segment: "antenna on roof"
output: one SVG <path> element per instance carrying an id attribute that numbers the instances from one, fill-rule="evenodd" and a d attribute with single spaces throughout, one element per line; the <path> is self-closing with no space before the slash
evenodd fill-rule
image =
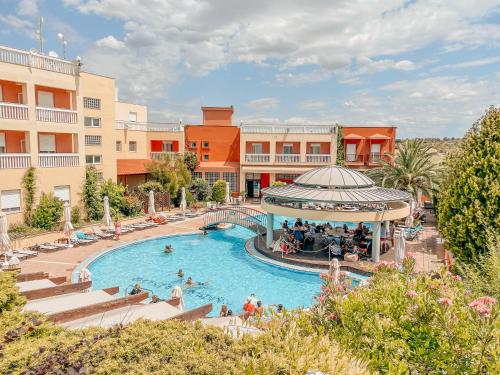
<path id="1" fill-rule="evenodd" d="M 44 21 L 43 17 L 39 16 L 38 30 L 36 30 L 36 32 L 38 34 L 39 42 L 39 52 L 42 53 L 43 53 L 43 42 L 44 44 L 43 35 L 43 25 Z"/>
<path id="2" fill-rule="evenodd" d="M 62 33 L 58 33 L 57 35 L 59 40 L 61 41 L 62 45 L 63 59 L 67 60 L 66 59 L 66 53 L 67 41 L 65 39 L 64 35 Z"/>

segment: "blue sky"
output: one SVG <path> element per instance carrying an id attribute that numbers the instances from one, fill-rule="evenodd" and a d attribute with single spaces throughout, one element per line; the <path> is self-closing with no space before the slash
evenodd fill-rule
<path id="1" fill-rule="evenodd" d="M 398 126 L 398 137 L 460 137 L 489 105 L 500 105 L 500 6 L 498 1 L 482 0 L 471 1 L 335 0 L 256 0 L 252 1 L 218 0 L 0 0 L 0 44 L 26 49 L 38 48 L 36 29 L 38 15 L 44 16 L 45 52 L 62 53 L 56 33 L 62 32 L 68 42 L 68 58 L 81 56 L 85 70 L 117 78 L 120 100 L 148 104 L 151 120 L 200 123 L 202 105 L 235 105 L 235 121 L 247 123 L 272 123 L 281 122 L 307 124 L 339 123 L 352 125 L 389 124 Z"/>

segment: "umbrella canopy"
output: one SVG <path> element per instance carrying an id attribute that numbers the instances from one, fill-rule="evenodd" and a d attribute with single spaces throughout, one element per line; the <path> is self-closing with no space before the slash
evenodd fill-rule
<path id="1" fill-rule="evenodd" d="M 180 300 L 179 307 L 181 311 L 184 311 L 184 307 L 183 292 L 181 287 L 179 286 L 175 286 L 172 290 L 171 297 L 174 298 L 179 298 Z"/>
<path id="2" fill-rule="evenodd" d="M 68 202 L 67 201 L 64 205 L 64 227 L 63 231 L 65 235 L 69 238 L 71 235 L 73 231 L 73 226 L 71 222 L 70 211 L 70 207 Z"/>
<path id="3" fill-rule="evenodd" d="M 338 284 L 339 280 L 340 268 L 340 264 L 338 260 L 339 259 L 333 258 L 330 262 L 329 266 L 329 270 L 328 272 L 329 276 L 331 276 L 334 283 L 334 284 Z"/>
<path id="4" fill-rule="evenodd" d="M 181 190 L 181 200 L 180 207 L 182 211 L 185 211 L 187 207 L 186 198 L 186 194 L 185 187 L 182 187 Z"/>
<path id="5" fill-rule="evenodd" d="M 92 275 L 90 271 L 86 268 L 84 268 L 79 272 L 78 281 L 80 282 L 91 281 Z"/>
<path id="6" fill-rule="evenodd" d="M 8 230 L 7 217 L 4 213 L 0 213 L 0 248 L 5 255 L 6 257 L 6 253 L 11 250 L 12 246 L 8 233 Z"/>
<path id="7" fill-rule="evenodd" d="M 154 199 L 154 192 L 152 189 L 149 193 L 148 210 L 148 212 L 149 216 L 154 217 L 156 216 L 156 213 Z"/>
<path id="8" fill-rule="evenodd" d="M 405 254 L 405 240 L 404 231 L 399 229 L 396 231 L 394 235 L 395 239 L 395 260 L 396 264 L 402 264 Z"/>
<path id="9" fill-rule="evenodd" d="M 226 190 L 225 199 L 225 203 L 230 203 L 231 199 L 230 194 L 230 187 L 229 182 L 226 181 Z"/>
<path id="10" fill-rule="evenodd" d="M 112 227 L 112 220 L 110 215 L 109 200 L 109 199 L 106 195 L 104 198 L 104 212 L 103 221 L 104 225 L 108 228 Z"/>

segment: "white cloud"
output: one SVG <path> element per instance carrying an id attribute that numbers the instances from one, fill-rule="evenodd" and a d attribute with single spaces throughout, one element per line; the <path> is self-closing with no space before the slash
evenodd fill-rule
<path id="1" fill-rule="evenodd" d="M 465 61 L 460 63 L 448 64 L 437 67 L 431 70 L 433 72 L 437 72 L 452 69 L 464 69 L 477 67 L 494 64 L 500 62 L 500 56 L 495 56 L 497 57 L 492 57 L 467 61 Z"/>
<path id="2" fill-rule="evenodd" d="M 322 100 L 319 100 L 312 99 L 308 100 L 302 101 L 300 105 L 302 109 L 314 111 L 314 110 L 318 110 L 322 109 L 326 107 L 326 103 Z"/>
<path id="3" fill-rule="evenodd" d="M 38 2 L 37 0 L 20 0 L 18 4 L 18 11 L 19 15 L 23 16 L 34 17 L 39 15 Z"/>
<path id="4" fill-rule="evenodd" d="M 95 43 L 96 46 L 102 48 L 107 48 L 115 50 L 119 50 L 125 48 L 125 43 L 116 39 L 114 36 L 110 35 L 106 37 L 98 40 Z"/>
<path id="5" fill-rule="evenodd" d="M 267 110 L 277 108 L 279 104 L 279 100 L 276 98 L 272 97 L 268 97 L 266 98 L 262 98 L 253 100 L 247 103 L 247 106 L 255 110 Z"/>
<path id="6" fill-rule="evenodd" d="M 31 39 L 36 39 L 36 35 L 35 30 L 33 25 L 30 21 L 23 19 L 11 14 L 5 15 L 0 15 L 0 23 L 7 25 L 11 29 L 17 32 L 25 35 Z"/>

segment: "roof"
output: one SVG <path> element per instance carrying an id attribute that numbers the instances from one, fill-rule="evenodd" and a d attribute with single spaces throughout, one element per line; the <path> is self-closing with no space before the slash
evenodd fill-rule
<path id="1" fill-rule="evenodd" d="M 148 173 L 147 168 L 146 170 L 146 165 L 152 161 L 148 159 L 117 159 L 117 175 L 127 175 L 144 174 Z"/>
<path id="2" fill-rule="evenodd" d="M 376 133 L 376 134 L 371 135 L 366 138 L 371 139 L 377 139 L 390 140 L 391 138 L 391 137 L 384 135 Z"/>
<path id="3" fill-rule="evenodd" d="M 375 185 L 374 181 L 359 171 L 335 165 L 330 165 L 311 170 L 298 177 L 294 182 L 295 185 L 307 186 L 315 188 L 321 187 L 326 188 L 339 188 L 343 189 L 350 188 L 371 187 Z"/>
<path id="4" fill-rule="evenodd" d="M 352 134 L 344 135 L 343 138 L 346 139 L 365 139 L 365 137 L 354 133 L 350 133 Z"/>
<path id="5" fill-rule="evenodd" d="M 196 170 L 196 171 L 209 172 L 213 171 L 214 172 L 224 171 L 231 172 L 238 172 L 239 170 L 239 163 L 237 162 L 203 162 L 202 160 Z"/>

